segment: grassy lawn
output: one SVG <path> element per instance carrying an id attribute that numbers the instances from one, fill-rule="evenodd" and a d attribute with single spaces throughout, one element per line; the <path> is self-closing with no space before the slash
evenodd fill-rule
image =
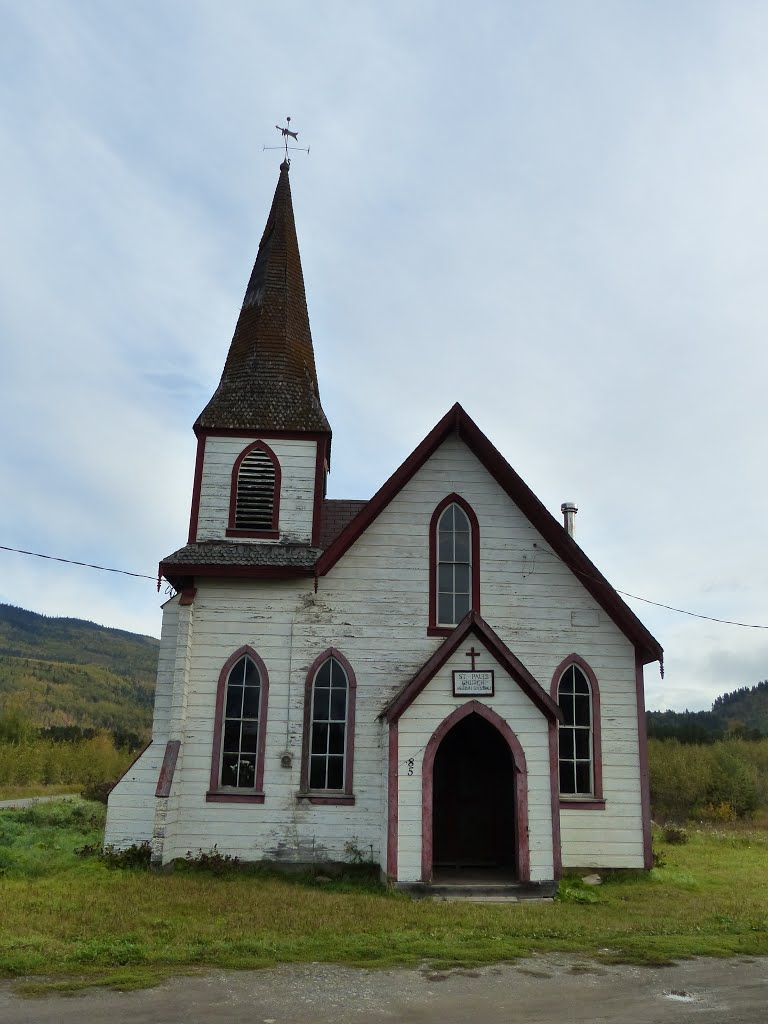
<path id="1" fill-rule="evenodd" d="M 595 890 L 569 881 L 561 887 L 564 899 L 543 904 L 481 905 L 421 901 L 357 880 L 319 883 L 310 877 L 292 880 L 258 871 L 218 874 L 185 868 L 169 875 L 109 867 L 97 859 L 77 857 L 74 848 L 100 841 L 103 807 L 79 801 L 36 805 L 32 810 L 0 811 L 0 977 L 44 976 L 64 991 L 86 984 L 142 985 L 174 973 L 208 967 L 251 968 L 289 962 L 329 961 L 370 967 L 429 963 L 438 968 L 513 959 L 533 952 L 572 951 L 602 960 L 657 964 L 692 955 L 768 954 L 768 833 L 762 830 L 692 829 L 688 844 L 670 846 L 656 840 L 667 864 L 648 875 L 612 879 Z"/>
<path id="2" fill-rule="evenodd" d="M 80 793 L 84 784 L 70 784 L 48 785 L 41 784 L 19 785 L 0 785 L 0 801 L 47 796 L 55 796 Z"/>

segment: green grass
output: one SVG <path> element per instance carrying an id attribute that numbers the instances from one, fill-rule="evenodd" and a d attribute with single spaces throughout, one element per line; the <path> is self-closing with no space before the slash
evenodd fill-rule
<path id="1" fill-rule="evenodd" d="M 609 962 L 662 963 L 693 955 L 768 954 L 768 832 L 701 828 L 683 846 L 662 846 L 667 865 L 647 874 L 611 879 L 581 900 L 582 885 L 570 880 L 562 889 L 563 899 L 551 904 L 483 905 L 417 901 L 360 879 L 320 884 L 310 878 L 292 879 L 257 871 L 214 874 L 189 870 L 166 874 L 114 869 L 95 859 L 78 859 L 72 849 L 97 840 L 104 808 L 76 801 L 72 804 L 42 804 L 28 810 L 0 812 L 0 865 L 3 906 L 0 928 L 0 976 L 23 979 L 24 992 L 73 991 L 90 984 L 136 987 L 172 974 L 210 967 L 249 968 L 296 962 L 331 962 L 377 967 L 428 963 L 436 970 L 508 960 L 534 952 L 569 951 Z"/>
<path id="2" fill-rule="evenodd" d="M 0 801 L 73 794 L 77 794 L 84 788 L 84 784 L 68 784 L 48 785 L 42 784 L 14 785 L 0 785 Z"/>

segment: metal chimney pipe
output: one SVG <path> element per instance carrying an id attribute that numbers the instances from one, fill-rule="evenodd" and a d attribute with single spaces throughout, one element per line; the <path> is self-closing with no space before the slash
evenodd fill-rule
<path id="1" fill-rule="evenodd" d="M 561 504 L 561 509 L 564 519 L 564 527 L 569 536 L 573 537 L 574 533 L 574 526 L 575 516 L 578 511 L 577 505 L 573 502 L 565 502 Z"/>

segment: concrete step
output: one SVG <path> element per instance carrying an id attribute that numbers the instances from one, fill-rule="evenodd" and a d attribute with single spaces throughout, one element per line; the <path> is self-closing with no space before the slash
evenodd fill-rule
<path id="1" fill-rule="evenodd" d="M 425 887 L 425 894 L 437 899 L 448 900 L 467 900 L 477 902 L 524 902 L 533 900 L 538 901 L 544 900 L 551 901 L 556 887 L 551 884 L 494 883 L 489 881 L 478 882 L 434 883 Z"/>
<path id="2" fill-rule="evenodd" d="M 468 902 L 478 904 L 505 904 L 538 903 L 553 903 L 553 897 L 549 896 L 534 896 L 522 897 L 515 895 L 492 895 L 488 896 L 474 895 L 463 895 L 451 894 L 449 895 L 441 895 L 433 897 L 437 900 L 445 902 Z"/>

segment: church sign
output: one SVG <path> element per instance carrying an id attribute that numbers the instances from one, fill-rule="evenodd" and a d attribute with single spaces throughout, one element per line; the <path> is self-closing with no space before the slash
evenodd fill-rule
<path id="1" fill-rule="evenodd" d="M 481 656 L 481 652 L 476 650 L 473 645 L 465 656 L 471 659 L 471 670 L 453 670 L 452 674 L 453 680 L 453 696 L 494 696 L 494 670 L 476 669 L 476 660 Z"/>
<path id="2" fill-rule="evenodd" d="M 453 696 L 460 696 L 494 696 L 494 670 L 453 670 Z"/>

